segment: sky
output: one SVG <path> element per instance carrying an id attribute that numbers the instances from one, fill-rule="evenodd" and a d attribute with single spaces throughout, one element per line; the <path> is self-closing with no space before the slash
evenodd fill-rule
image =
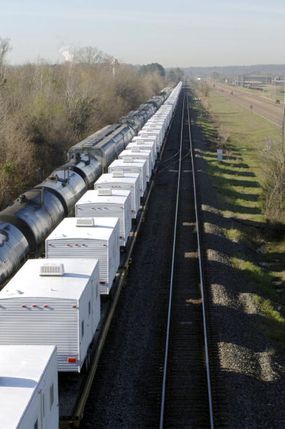
<path id="1" fill-rule="evenodd" d="M 92 46 L 96 47 L 123 62 L 135 64 L 144 64 L 158 62 L 167 67 L 215 66 L 228 65 L 275 64 L 285 63 L 285 0 L 144 0 L 140 1 L 124 0 L 0 0 L 0 37 L 10 39 L 11 50 L 7 58 L 9 64 L 19 64 L 44 59 L 51 62 L 63 61 L 61 50 Z"/>

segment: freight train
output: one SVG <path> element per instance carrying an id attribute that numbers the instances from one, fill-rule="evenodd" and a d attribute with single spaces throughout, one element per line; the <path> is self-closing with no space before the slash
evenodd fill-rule
<path id="1" fill-rule="evenodd" d="M 0 213 L 0 280 L 3 284 L 17 269 L 26 257 L 37 255 L 45 239 L 46 259 L 29 259 L 0 292 L 0 347 L 4 363 L 0 383 L 3 405 L 0 414 L 0 426 L 23 429 L 29 428 L 58 429 L 59 421 L 57 372 L 79 373 L 88 366 L 96 332 L 103 328 L 98 325 L 103 319 L 101 296 L 109 294 L 117 276 L 120 260 L 120 246 L 126 246 L 130 232 L 131 224 L 138 214 L 141 198 L 145 193 L 157 158 L 178 102 L 182 84 L 180 82 L 173 90 L 167 89 L 116 124 L 107 126 L 69 149 L 67 164 L 56 169 L 44 182 L 19 197 L 13 204 Z M 15 402 L 18 406 L 15 414 Z M 108 174 L 102 174 L 108 169 Z M 70 217 L 75 213 L 77 217 Z"/>
<path id="2" fill-rule="evenodd" d="M 7 279 L 14 273 L 29 255 L 37 255 L 44 240 L 48 235 L 63 218 L 73 213 L 75 204 L 87 189 L 91 188 L 96 180 L 107 168 L 113 160 L 117 158 L 121 152 L 149 119 L 165 101 L 171 92 L 171 88 L 167 87 L 159 95 L 155 96 L 121 119 L 116 124 L 108 125 L 71 147 L 68 153 L 68 162 L 54 170 L 43 182 L 19 196 L 13 204 L 0 212 L 0 285 L 4 284 Z"/>

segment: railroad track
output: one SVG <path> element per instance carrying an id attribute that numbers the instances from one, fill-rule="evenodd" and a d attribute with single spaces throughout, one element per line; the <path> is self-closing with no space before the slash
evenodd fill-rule
<path id="1" fill-rule="evenodd" d="M 201 250 L 201 225 L 197 192 L 194 154 L 191 135 L 191 122 L 187 91 L 183 103 L 180 135 L 179 158 L 172 251 L 171 266 L 169 285 L 169 299 L 165 339 L 165 349 L 159 425 L 160 429 L 177 427 L 198 428 L 214 428 L 210 362 L 208 346 L 208 326 L 205 293 L 203 254 Z"/>
<path id="2" fill-rule="evenodd" d="M 158 428 L 213 428 L 215 421 L 212 408 L 211 379 L 210 368 L 215 374 L 216 364 L 209 360 L 206 339 L 208 334 L 204 324 L 207 318 L 206 302 L 208 297 L 203 295 L 203 252 L 200 248 L 200 228 L 199 205 L 194 190 L 195 182 L 193 149 L 191 143 L 190 114 L 188 102 L 188 93 L 186 88 L 178 106 L 172 127 L 153 180 L 149 202 L 139 239 L 132 256 L 133 263 L 130 268 L 114 320 L 112 324 L 86 408 L 82 428 L 90 428 L 94 425 L 99 428 L 119 427 Z M 172 300 L 169 306 L 169 294 Z M 217 406 L 215 401 L 215 414 Z"/>
<path id="3" fill-rule="evenodd" d="M 126 281 L 131 263 L 135 245 L 145 218 L 145 214 L 147 210 L 154 184 L 154 179 L 157 172 L 156 167 L 140 210 L 137 221 L 126 248 L 126 253 L 123 259 L 121 267 L 111 293 L 103 315 L 101 325 L 98 330 L 99 332 L 94 341 L 89 359 L 88 369 L 86 370 L 82 380 L 77 381 L 75 385 L 80 383 L 80 388 L 77 387 L 78 392 L 75 399 L 71 398 L 74 403 L 72 412 L 68 415 L 62 415 L 60 418 L 60 429 L 71 429 L 81 427 L 81 422 L 84 416 L 85 407 L 92 389 L 94 381 L 98 368 L 100 359 L 103 352 L 108 333 L 116 310 L 121 293 Z M 161 157 L 164 151 L 167 138 L 173 122 L 173 117 L 165 134 L 165 139 L 159 155 Z M 176 109 L 172 117 L 175 116 Z M 67 379 L 64 384 L 68 384 Z"/>

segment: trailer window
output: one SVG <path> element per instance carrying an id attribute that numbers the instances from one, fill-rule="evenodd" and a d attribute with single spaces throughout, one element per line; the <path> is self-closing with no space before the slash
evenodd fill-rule
<path id="1" fill-rule="evenodd" d="M 34 424 L 34 429 L 38 429 L 38 420 L 36 420 L 36 422 Z"/>
<path id="2" fill-rule="evenodd" d="M 54 384 L 52 384 L 50 388 L 50 409 L 52 408 L 54 401 Z"/>
<path id="3" fill-rule="evenodd" d="M 91 303 L 89 300 L 88 305 L 88 313 L 90 316 L 91 312 Z"/>
<path id="4" fill-rule="evenodd" d="M 81 324 L 81 335 L 83 339 L 84 333 L 84 319 Z"/>
<path id="5" fill-rule="evenodd" d="M 45 415 L 45 398 L 46 397 L 42 396 L 42 406 L 43 418 Z"/>

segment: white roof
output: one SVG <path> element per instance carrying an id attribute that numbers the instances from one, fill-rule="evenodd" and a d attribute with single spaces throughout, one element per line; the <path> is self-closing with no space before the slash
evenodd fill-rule
<path id="1" fill-rule="evenodd" d="M 141 137 L 143 139 L 147 138 L 148 139 L 153 139 L 155 142 L 157 139 L 157 131 L 152 129 L 146 128 L 142 128 L 139 132 L 138 137 Z M 134 138 L 133 139 L 134 141 Z"/>
<path id="2" fill-rule="evenodd" d="M 143 128 L 144 133 L 146 130 L 146 132 L 150 132 L 154 134 L 160 134 L 162 131 L 162 127 L 159 125 L 152 125 L 148 124 L 150 125 L 145 125 L 144 130 Z"/>
<path id="3" fill-rule="evenodd" d="M 0 292 L 0 299 L 15 298 L 23 297 L 24 298 L 38 297 L 71 299 L 78 300 L 82 294 L 95 268 L 98 263 L 98 259 L 77 259 L 52 258 L 48 259 L 29 259 L 4 288 Z M 40 267 L 45 264 L 64 264 L 64 276 L 40 276 Z"/>
<path id="4" fill-rule="evenodd" d="M 149 138 L 149 139 L 141 137 L 142 138 L 136 138 L 134 141 L 134 139 L 125 147 L 128 148 L 130 144 L 131 145 L 132 145 L 131 147 L 143 148 L 144 147 L 147 149 L 151 147 L 151 148 L 155 146 L 156 144 L 156 142 L 153 135 L 153 138 Z"/>
<path id="5" fill-rule="evenodd" d="M 128 145 L 125 150 L 124 150 L 119 154 L 123 157 L 124 156 L 133 156 L 138 155 L 145 156 L 146 158 L 152 153 L 151 149 L 149 149 L 146 147 L 145 149 L 139 148 L 138 147 L 135 151 L 134 148 L 128 148 Z M 139 157 L 138 159 L 140 159 Z"/>
<path id="6" fill-rule="evenodd" d="M 98 190 L 88 190 L 80 199 L 77 203 L 76 206 L 80 206 L 82 204 L 101 203 L 105 203 L 124 204 L 130 194 L 130 190 L 112 189 L 112 195 L 99 195 L 99 194 Z"/>
<path id="7" fill-rule="evenodd" d="M 113 228 L 119 223 L 119 219 L 116 217 L 100 217 L 98 218 L 90 218 L 94 220 L 94 226 L 77 226 L 78 218 L 65 218 L 55 229 L 49 236 L 45 241 L 54 240 L 61 240 L 67 238 L 95 239 L 100 240 L 109 240 L 113 232 Z M 83 219 L 86 220 L 86 218 Z"/>
<path id="8" fill-rule="evenodd" d="M 125 172 L 123 177 L 115 177 L 114 178 L 113 173 L 109 173 L 103 174 L 99 177 L 95 183 L 102 184 L 102 183 L 106 184 L 111 183 L 126 183 L 135 184 L 139 179 L 139 174 L 137 173 L 131 173 Z"/>
<path id="9" fill-rule="evenodd" d="M 146 161 L 142 159 L 137 159 L 129 162 L 125 162 L 123 159 L 116 159 L 110 164 L 109 168 L 116 167 L 133 166 L 139 167 L 143 167 L 146 162 Z"/>
<path id="10" fill-rule="evenodd" d="M 15 429 L 18 425 L 39 383 L 51 357 L 55 350 L 54 346 L 9 345 L 0 345 L 0 428 L 11 429 Z"/>
<path id="11" fill-rule="evenodd" d="M 141 137 L 143 136 L 140 135 L 138 135 L 132 138 L 131 143 L 138 142 L 136 141 L 140 142 L 144 142 L 147 141 L 148 144 L 153 143 L 155 144 L 156 140 L 156 136 Z"/>

